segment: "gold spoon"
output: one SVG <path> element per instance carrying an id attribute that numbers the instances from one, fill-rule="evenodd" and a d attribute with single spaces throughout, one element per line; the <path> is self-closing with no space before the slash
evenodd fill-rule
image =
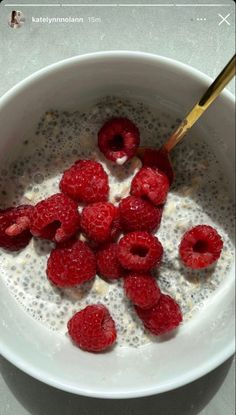
<path id="1" fill-rule="evenodd" d="M 137 155 L 145 164 L 145 156 L 149 158 L 148 153 L 152 152 L 152 160 L 150 164 L 161 168 L 159 169 L 165 171 L 172 183 L 173 179 L 173 171 L 169 157 L 170 151 L 179 143 L 180 143 L 186 134 L 206 110 L 213 103 L 220 93 L 236 74 L 236 54 L 232 58 L 213 82 L 209 87 L 204 94 L 180 124 L 174 131 L 163 146 L 159 150 L 155 149 L 142 148 L 142 147 L 137 150 Z"/>

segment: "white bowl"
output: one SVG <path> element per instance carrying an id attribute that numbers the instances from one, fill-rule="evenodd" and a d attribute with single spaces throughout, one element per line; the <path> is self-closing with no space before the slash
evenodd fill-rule
<path id="1" fill-rule="evenodd" d="M 144 396 L 167 391 L 178 387 L 196 379 L 218 366 L 234 353 L 234 265 L 225 280 L 212 296 L 205 307 L 189 321 L 183 325 L 176 336 L 167 341 L 149 345 L 136 349 L 115 347 L 111 352 L 98 355 L 86 353 L 73 346 L 67 338 L 49 330 L 26 314 L 11 295 L 5 285 L 0 280 L 0 325 L 1 329 L 0 350 L 3 356 L 25 372 L 42 381 L 58 388 L 78 394 L 106 398 L 127 398 Z M 0 158 L 4 159 L 17 150 L 19 141 L 32 133 L 41 114 L 49 108 L 64 109 L 76 108 L 107 94 L 117 94 L 132 97 L 138 97 L 152 104 L 170 108 L 182 117 L 191 107 L 210 83 L 210 78 L 187 66 L 172 60 L 144 53 L 128 52 L 104 52 L 72 58 L 50 66 L 31 76 L 13 88 L 0 99 Z M 230 183 L 229 192 L 233 192 L 234 138 L 234 99 L 230 93 L 224 92 L 203 117 L 195 128 L 195 132 L 201 127 L 202 134 L 209 132 L 207 139 L 218 156 Z M 224 137 L 224 151 L 219 147 Z"/>

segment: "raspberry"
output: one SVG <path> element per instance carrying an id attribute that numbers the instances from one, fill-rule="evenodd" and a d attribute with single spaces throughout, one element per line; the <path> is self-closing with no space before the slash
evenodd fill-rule
<path id="1" fill-rule="evenodd" d="M 207 267 L 214 263 L 220 256 L 223 246 L 223 242 L 220 236 L 215 229 L 210 226 L 206 225 L 199 225 L 192 228 L 185 233 L 180 244 L 179 249 L 179 253 L 184 265 L 193 269 L 198 269 Z"/>
<path id="2" fill-rule="evenodd" d="M 98 202 L 90 205 L 84 208 L 82 213 L 81 220 L 81 226 L 84 232 L 88 238 L 96 242 L 104 242 L 109 241 L 113 239 L 117 236 L 119 229 L 119 212 L 117 207 L 112 204 L 108 202 Z"/>
<path id="3" fill-rule="evenodd" d="M 165 203 L 169 188 L 169 181 L 167 177 L 164 173 L 157 169 L 153 169 L 149 167 L 143 167 L 135 176 L 132 181 L 131 186 L 131 194 L 138 197 L 146 197 L 155 205 L 159 205 Z"/>
<path id="4" fill-rule="evenodd" d="M 140 157 L 142 161 L 144 166 L 146 166 L 154 168 L 158 168 L 158 170 L 163 172 L 167 177 L 169 181 L 170 186 L 171 185 L 174 179 L 174 173 L 167 151 L 164 149 L 154 150 L 156 149 L 148 149 L 148 148 L 141 151 L 140 152 L 139 157 Z"/>
<path id="5" fill-rule="evenodd" d="M 21 249 L 27 246 L 32 236 L 29 230 L 30 226 L 31 216 L 34 210 L 33 206 L 27 205 L 21 205 L 21 206 L 9 208 L 4 210 L 0 210 L 0 247 L 12 251 L 16 251 Z"/>
<path id="6" fill-rule="evenodd" d="M 159 300 L 161 293 L 159 288 L 154 278 L 149 274 L 144 274 L 130 273 L 124 280 L 124 289 L 127 296 L 134 304 L 142 308 L 149 308 L 155 305 Z"/>
<path id="7" fill-rule="evenodd" d="M 80 216 L 77 207 L 77 203 L 65 195 L 60 193 L 58 193 L 40 202 L 35 206 L 33 218 L 31 224 L 31 231 L 34 236 L 54 241 L 58 243 L 66 240 L 76 233 L 80 225 Z"/>
<path id="8" fill-rule="evenodd" d="M 52 283 L 59 287 L 71 287 L 92 279 L 96 273 L 96 260 L 92 251 L 87 244 L 80 241 L 71 240 L 64 243 L 52 250 L 47 263 L 47 276 Z"/>
<path id="9" fill-rule="evenodd" d="M 104 170 L 101 164 L 95 161 L 89 160 L 79 160 L 67 170 L 64 173 L 60 182 L 60 190 L 75 200 L 80 202 L 91 203 L 103 201 L 107 201 L 109 192 L 108 175 Z"/>
<path id="10" fill-rule="evenodd" d="M 106 307 L 100 304 L 96 305 L 90 305 L 75 314 L 69 321 L 67 325 L 69 334 L 76 345 L 82 349 L 91 352 L 98 352 L 103 351 L 107 349 L 115 343 L 117 337 L 115 323 Z"/>
<path id="11" fill-rule="evenodd" d="M 146 309 L 139 307 L 135 306 L 135 309 L 139 317 L 142 321 L 146 329 L 148 329 L 152 334 L 157 335 L 161 335 L 166 333 L 178 327 L 178 326 L 182 321 L 182 314 L 179 305 L 169 295 L 161 294 L 158 302 L 153 307 Z"/>
<path id="12" fill-rule="evenodd" d="M 98 251 L 96 255 L 98 272 L 102 277 L 110 279 L 115 279 L 119 278 L 123 275 L 124 271 L 119 262 L 117 256 L 118 249 L 118 245 L 114 243 L 112 243 L 107 245 L 99 251 Z"/>
<path id="13" fill-rule="evenodd" d="M 100 150 L 105 156 L 109 160 L 117 162 L 118 164 L 122 164 L 129 159 L 135 155 L 137 147 L 139 146 L 140 141 L 140 137 L 138 128 L 129 120 L 125 118 L 113 118 L 105 123 L 98 133 L 98 146 Z"/>
<path id="14" fill-rule="evenodd" d="M 155 266 L 159 266 L 163 253 L 163 248 L 158 238 L 146 232 L 136 231 L 137 232 L 132 232 L 122 237 L 119 242 L 118 258 L 122 266 L 127 269 L 136 271 L 140 272 L 149 270 Z"/>
<path id="15" fill-rule="evenodd" d="M 162 208 L 158 208 L 152 205 L 149 201 L 133 196 L 129 196 L 121 200 L 119 207 L 120 213 L 120 219 L 122 227 L 127 231 L 144 231 L 151 232 L 156 229 L 159 225 L 161 220 L 162 214 Z"/>

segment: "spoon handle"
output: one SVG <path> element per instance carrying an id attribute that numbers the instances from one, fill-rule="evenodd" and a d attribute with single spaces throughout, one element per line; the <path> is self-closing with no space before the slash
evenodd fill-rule
<path id="1" fill-rule="evenodd" d="M 235 54 L 222 71 L 215 80 L 210 86 L 198 102 L 186 116 L 181 123 L 169 138 L 163 147 L 169 153 L 183 138 L 188 131 L 213 102 L 224 88 L 236 74 L 236 56 Z"/>

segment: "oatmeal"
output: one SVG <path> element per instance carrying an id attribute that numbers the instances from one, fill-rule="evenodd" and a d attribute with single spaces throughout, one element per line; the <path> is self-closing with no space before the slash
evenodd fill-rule
<path id="1" fill-rule="evenodd" d="M 189 320 L 204 304 L 224 280 L 231 266 L 234 249 L 231 239 L 233 234 L 234 216 L 233 204 L 228 195 L 223 172 L 218 161 L 205 142 L 197 137 L 192 137 L 178 147 L 173 153 L 173 162 L 176 178 L 167 199 L 160 228 L 156 233 L 164 248 L 164 255 L 161 267 L 157 271 L 156 275 L 160 287 L 163 292 L 171 295 L 180 305 L 185 321 Z M 122 198 L 129 196 L 130 182 L 141 166 L 140 160 L 135 157 L 126 163 L 121 158 L 116 165 L 106 160 L 97 147 L 97 132 L 106 120 L 112 116 L 128 117 L 140 128 L 141 146 L 160 147 L 175 126 L 166 115 L 157 113 L 140 102 L 122 101 L 109 97 L 82 112 L 65 112 L 51 111 L 46 113 L 40 121 L 34 137 L 22 144 L 22 155 L 10 165 L 1 167 L 0 188 L 1 208 L 25 203 L 34 204 L 58 191 L 58 185 L 64 170 L 72 165 L 78 159 L 89 158 L 100 162 L 109 176 L 110 191 L 109 200 L 117 206 Z M 119 345 L 137 347 L 151 341 L 139 321 L 130 302 L 124 296 L 122 279 L 107 282 L 97 276 L 94 280 L 75 288 L 61 290 L 51 285 L 45 274 L 47 260 L 54 243 L 33 238 L 25 250 L 12 254 L 0 249 L 0 262 L 1 276 L 12 294 L 28 314 L 49 328 L 63 334 L 67 332 L 67 322 L 74 313 L 93 303 L 102 303 L 108 307 L 117 327 Z M 178 257 L 178 246 L 185 231 L 198 224 L 207 224 L 216 228 L 225 243 L 221 257 L 215 267 L 196 271 L 184 267 Z"/>

